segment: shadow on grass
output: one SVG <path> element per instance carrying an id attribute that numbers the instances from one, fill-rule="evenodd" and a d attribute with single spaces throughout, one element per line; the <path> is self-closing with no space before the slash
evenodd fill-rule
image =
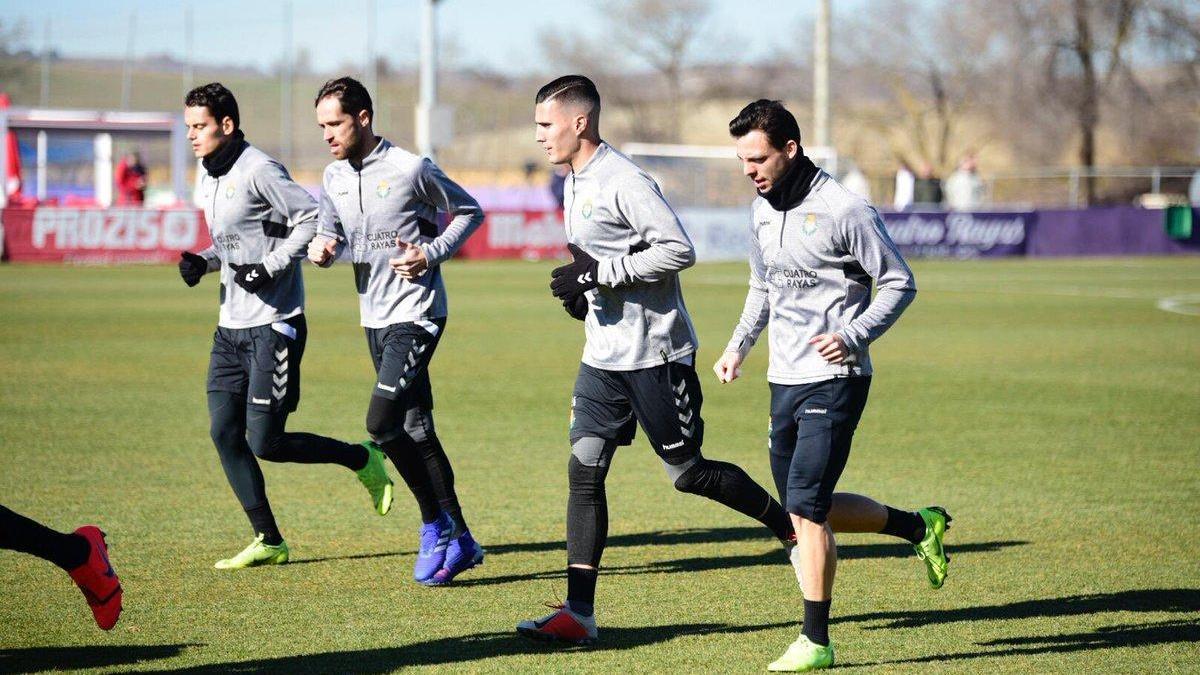
<path id="1" fill-rule="evenodd" d="M 1090 632 L 1055 635 L 1043 635 L 1001 639 L 976 643 L 983 647 L 1000 647 L 1000 649 L 933 655 L 914 658 L 865 663 L 844 664 L 855 666 L 873 666 L 912 663 L 942 662 L 983 658 L 1026 656 L 1042 654 L 1070 653 L 1120 647 L 1136 647 L 1180 643 L 1194 643 L 1200 641 L 1200 621 L 1172 620 L 1158 623 L 1106 626 Z"/>
<path id="2" fill-rule="evenodd" d="M 405 667 L 446 665 L 481 666 L 481 661 L 490 658 L 571 651 L 580 649 L 529 641 L 520 637 L 514 631 L 483 633 L 465 636 L 444 638 L 397 647 L 347 651 L 237 662 L 221 663 L 183 669 L 170 672 L 200 674 L 217 673 L 296 673 L 300 672 L 323 673 L 337 672 L 384 673 Z M 625 650 L 669 641 L 678 637 L 720 634 L 741 634 L 794 626 L 789 622 L 784 623 L 744 626 L 709 623 L 627 628 L 603 628 L 600 634 L 601 643 L 585 651 Z"/>
<path id="3" fill-rule="evenodd" d="M 1143 589 L 1110 593 L 1030 600 L 1000 605 L 904 612 L 877 612 L 837 617 L 832 622 L 863 622 L 880 621 L 884 623 L 865 627 L 871 629 L 913 628 L 934 624 L 959 622 L 1070 616 L 1119 611 L 1160 612 L 1185 612 L 1200 613 L 1200 589 Z"/>
<path id="4" fill-rule="evenodd" d="M 0 649 L 0 673 L 33 673 L 50 670 L 101 668 L 136 665 L 141 662 L 176 657 L 186 648 L 204 646 L 197 644 L 176 644 L 172 645 L 128 645 L 70 646 Z"/>
<path id="5" fill-rule="evenodd" d="M 761 566 L 788 565 L 781 549 L 761 553 L 719 557 L 708 556 L 656 561 L 640 565 L 602 567 L 601 575 L 626 575 L 695 572 Z M 858 544 L 854 545 L 838 545 L 839 560 L 864 559 L 905 558 L 914 556 L 912 546 L 889 544 Z M 517 582 L 559 578 L 565 576 L 565 569 L 554 570 L 490 577 L 474 577 L 456 580 L 454 585 L 469 586 L 484 586 Z M 954 553 L 985 553 L 1025 544 L 1020 541 L 997 541 L 958 545 L 948 549 Z"/>
<path id="6" fill-rule="evenodd" d="M 725 527 L 721 528 L 695 528 L 614 535 L 607 538 L 607 548 L 691 544 L 702 544 L 740 542 L 774 542 L 771 537 L 762 527 Z M 905 544 L 855 544 L 851 545 L 838 545 L 839 559 L 903 558 L 912 555 L 912 547 Z M 552 541 L 491 544 L 482 542 L 489 556 L 503 555 L 512 553 L 565 552 L 566 544 L 564 540 Z M 995 541 L 953 545 L 948 547 L 952 553 L 971 553 L 992 552 L 1008 547 L 1024 545 L 1029 543 L 1024 541 Z M 366 559 L 417 554 L 413 549 L 403 551 L 368 553 L 297 560 L 288 564 L 300 564 L 343 560 Z"/>

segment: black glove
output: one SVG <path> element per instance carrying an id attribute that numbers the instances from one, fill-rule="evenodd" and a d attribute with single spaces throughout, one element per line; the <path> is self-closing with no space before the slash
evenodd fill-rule
<path id="1" fill-rule="evenodd" d="M 189 288 L 197 285 L 203 275 L 207 273 L 208 269 L 208 261 L 202 256 L 186 251 L 181 251 L 178 266 L 180 275 Z"/>
<path id="2" fill-rule="evenodd" d="M 257 264 L 247 264 L 238 266 L 234 266 L 235 272 L 235 282 L 245 290 L 250 293 L 255 293 L 270 283 L 271 278 L 266 268 L 261 262 Z"/>
<path id="3" fill-rule="evenodd" d="M 598 287 L 598 261 L 573 244 L 568 244 L 568 249 L 575 259 L 570 263 L 552 270 L 552 279 L 550 287 L 554 296 L 564 301 L 564 304 L 573 307 L 579 298 L 589 290 Z"/>
<path id="4" fill-rule="evenodd" d="M 579 295 L 573 304 L 563 299 L 563 306 L 565 311 L 573 318 L 580 321 L 584 321 L 588 313 L 590 304 L 588 298 L 584 295 Z"/>

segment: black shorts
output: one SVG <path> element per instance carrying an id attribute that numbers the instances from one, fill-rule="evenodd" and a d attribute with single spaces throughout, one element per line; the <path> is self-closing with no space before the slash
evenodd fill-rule
<path id="1" fill-rule="evenodd" d="M 866 404 L 871 380 L 868 376 L 832 379 L 809 384 L 795 385 L 770 384 L 771 398 L 770 454 L 772 471 L 781 500 L 788 512 L 819 523 L 827 519 L 833 492 L 847 462 L 854 433 Z"/>
<path id="2" fill-rule="evenodd" d="M 574 388 L 570 429 L 571 444 L 584 437 L 597 437 L 623 445 L 631 444 L 639 422 L 656 453 L 669 464 L 678 465 L 696 457 L 702 444 L 704 424 L 700 413 L 703 399 L 698 378 L 690 362 L 673 362 L 650 368 L 628 371 L 603 370 L 581 364 Z"/>
<path id="3" fill-rule="evenodd" d="M 214 335 L 207 380 L 207 392 L 225 391 L 246 397 L 248 406 L 262 410 L 292 412 L 297 408 L 300 397 L 300 367 L 307 336 L 305 315 L 301 314 L 280 322 L 249 328 L 234 328 L 218 327 Z"/>
<path id="4" fill-rule="evenodd" d="M 444 330 L 446 319 L 440 318 L 425 322 L 407 322 L 390 325 L 382 328 L 366 328 L 365 331 L 373 364 L 377 373 L 377 380 L 372 394 L 391 400 L 404 400 L 428 409 L 433 409 L 433 401 L 428 367 Z M 431 332 L 423 323 L 430 325 L 437 330 Z"/>

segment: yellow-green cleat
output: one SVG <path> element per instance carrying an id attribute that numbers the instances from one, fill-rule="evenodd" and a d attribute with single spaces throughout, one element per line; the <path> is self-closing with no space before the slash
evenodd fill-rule
<path id="1" fill-rule="evenodd" d="M 279 545 L 270 545 L 263 543 L 263 535 L 259 534 L 249 545 L 234 557 L 217 561 L 214 566 L 217 569 L 238 569 L 266 565 L 279 565 L 287 563 L 289 559 L 289 550 L 285 541 L 281 541 Z"/>
<path id="2" fill-rule="evenodd" d="M 808 672 L 813 670 L 829 668 L 834 664 L 834 650 L 832 642 L 828 645 L 824 646 L 814 643 L 806 636 L 801 634 L 796 641 L 792 643 L 780 658 L 768 665 L 767 670 L 774 672 Z"/>
<path id="3" fill-rule="evenodd" d="M 383 451 L 375 442 L 367 440 L 360 444 L 368 451 L 368 462 L 363 468 L 356 471 L 357 478 L 367 489 L 371 497 L 376 512 L 381 516 L 385 515 L 390 511 L 393 501 L 393 483 L 386 471 Z"/>
<path id="4" fill-rule="evenodd" d="M 945 552 L 943 545 L 943 538 L 953 518 L 940 506 L 932 506 L 918 511 L 926 525 L 926 533 L 922 541 L 913 546 L 918 558 L 925 563 L 931 588 L 940 589 L 943 585 L 948 572 L 948 566 L 950 558 Z"/>

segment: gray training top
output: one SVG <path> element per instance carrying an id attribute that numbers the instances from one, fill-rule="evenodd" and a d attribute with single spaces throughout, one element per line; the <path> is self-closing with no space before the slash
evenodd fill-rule
<path id="1" fill-rule="evenodd" d="M 230 328 L 246 328 L 267 325 L 302 313 L 304 300 L 302 273 L 296 263 L 305 256 L 307 245 L 316 231 L 317 205 L 311 195 L 293 181 L 282 164 L 248 144 L 226 175 L 214 178 L 198 163 L 195 195 L 197 203 L 203 208 L 214 245 L 198 254 L 207 259 L 209 272 L 220 269 L 220 303 L 219 326 Z M 273 281 L 253 295 L 235 283 L 233 265 L 264 264 Z"/>
<path id="2" fill-rule="evenodd" d="M 848 376 L 864 376 L 872 373 L 868 344 L 886 332 L 917 294 L 914 276 L 887 233 L 877 212 L 860 197 L 851 193 L 824 171 L 819 171 L 807 196 L 793 209 L 780 213 L 760 196 L 752 204 L 750 230 L 750 286 L 741 317 L 726 350 L 747 355 L 769 320 L 771 328 L 768 382 L 780 384 L 801 384 Z M 842 337 L 851 353 L 848 364 L 828 364 L 808 341 L 820 333 L 835 333 Z M 874 300 L 871 296 L 872 278 L 878 287 Z"/>
<path id="3" fill-rule="evenodd" d="M 476 200 L 447 176 L 433 162 L 395 146 L 382 138 L 357 170 L 347 159 L 333 162 L 324 169 L 318 236 L 338 239 L 338 254 L 349 244 L 360 301 L 361 326 L 377 329 L 398 323 L 423 321 L 447 316 L 446 292 L 439 265 L 450 258 L 482 223 L 485 215 Z M 392 270 L 388 260 L 399 255 L 396 239 L 420 245 L 428 261 L 429 270 L 416 280 L 406 280 Z M 453 218 L 443 233 L 438 234 L 437 211 L 448 211 Z"/>
<path id="4" fill-rule="evenodd" d="M 590 307 L 585 322 L 586 343 L 581 361 L 598 369 L 621 371 L 643 369 L 682 359 L 695 351 L 698 341 L 683 299 L 678 273 L 695 263 L 694 247 L 654 180 L 625 156 L 603 142 L 585 166 L 568 176 L 565 186 L 565 225 L 568 240 L 598 260 L 598 288 L 588 293 Z"/>

